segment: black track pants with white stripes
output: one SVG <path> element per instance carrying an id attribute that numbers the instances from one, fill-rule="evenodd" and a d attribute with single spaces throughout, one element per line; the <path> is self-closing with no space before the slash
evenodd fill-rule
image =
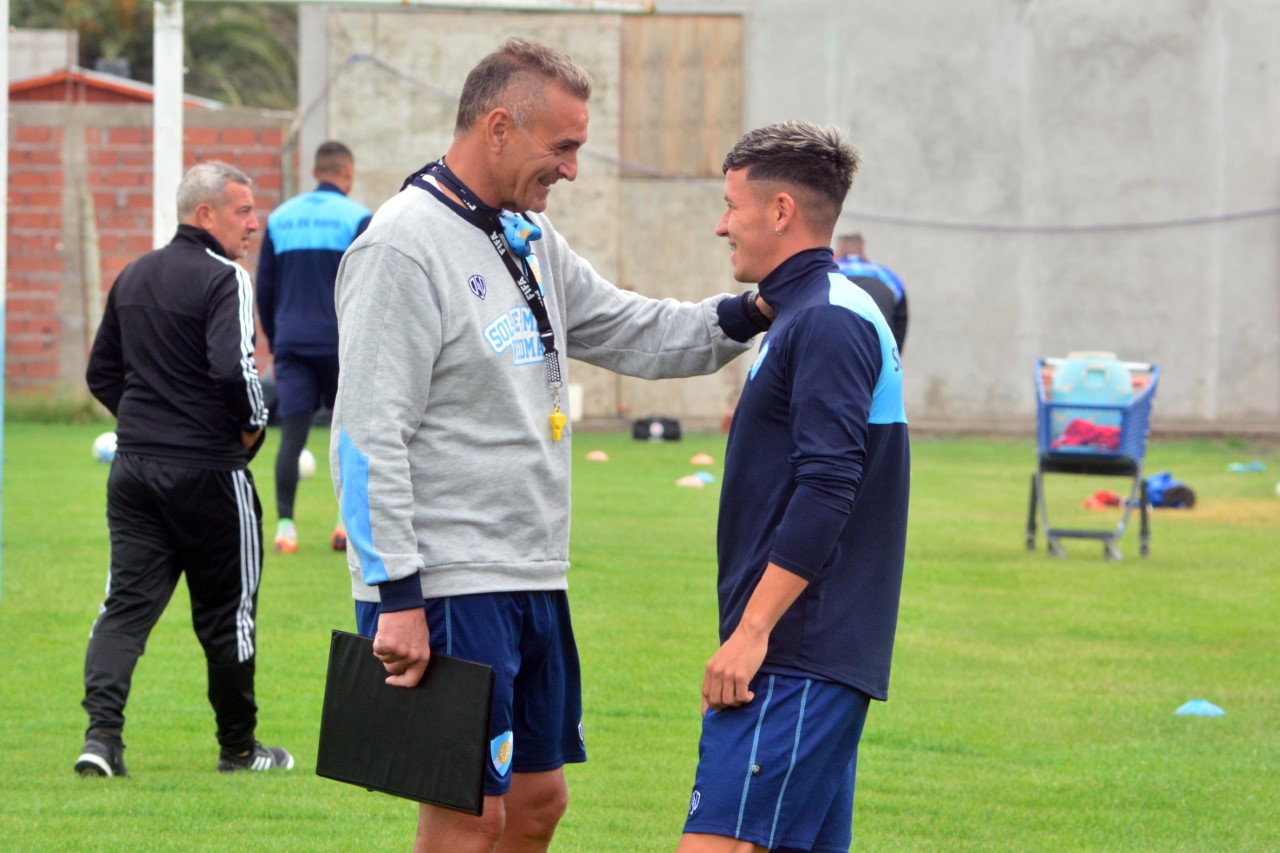
<path id="1" fill-rule="evenodd" d="M 193 626 L 207 659 L 208 697 L 215 712 L 218 742 L 225 751 L 241 752 L 253 745 L 257 710 L 254 694 L 255 621 L 262 548 L 261 506 L 249 470 L 220 471 L 191 467 L 152 457 L 118 454 L 109 475 L 107 509 L 111 556 L 106 600 L 93 627 L 86 656 L 84 708 L 89 716 L 89 736 L 119 740 L 134 669 L 152 630 L 167 605 L 181 575 L 185 573 L 191 601 Z"/>

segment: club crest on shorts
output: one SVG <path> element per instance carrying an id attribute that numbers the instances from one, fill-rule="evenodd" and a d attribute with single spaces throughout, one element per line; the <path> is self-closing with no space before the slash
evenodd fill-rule
<path id="1" fill-rule="evenodd" d="M 690 802 L 689 815 L 691 818 L 697 811 L 701 802 L 701 792 L 695 788 L 692 793 Z"/>
<path id="2" fill-rule="evenodd" d="M 483 301 L 487 295 L 487 285 L 483 277 L 479 274 L 471 276 L 468 280 L 468 287 L 473 294 Z"/>
<path id="3" fill-rule="evenodd" d="M 497 773 L 501 776 L 505 776 L 510 767 L 513 749 L 513 731 L 507 731 L 492 740 L 490 745 L 492 762 Z"/>

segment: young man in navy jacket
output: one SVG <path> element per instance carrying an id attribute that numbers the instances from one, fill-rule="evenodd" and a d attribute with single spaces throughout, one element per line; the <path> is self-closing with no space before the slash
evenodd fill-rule
<path id="1" fill-rule="evenodd" d="M 846 851 L 850 845 L 857 748 L 870 699 L 886 699 L 903 566 L 909 489 L 909 444 L 902 397 L 901 365 L 892 332 L 871 297 L 841 273 L 828 246 L 859 157 L 833 130 L 801 122 L 788 122 L 750 131 L 724 160 L 726 210 L 715 231 L 729 242 L 733 275 L 740 282 L 755 282 L 775 317 L 748 375 L 729 433 L 718 530 L 720 647 L 706 666 L 702 690 L 705 709 L 696 778 L 680 852 L 776 850 Z"/>

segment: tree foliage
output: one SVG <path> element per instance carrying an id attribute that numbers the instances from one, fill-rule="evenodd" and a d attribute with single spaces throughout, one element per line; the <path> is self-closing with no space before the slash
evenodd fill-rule
<path id="1" fill-rule="evenodd" d="M 290 109 L 296 107 L 297 15 L 293 4 L 263 4 L 186 2 L 184 8 L 186 91 L 237 105 Z M 92 69 L 97 58 L 129 59 L 132 78 L 152 83 L 154 3 L 150 0 L 11 0 L 11 23 L 17 27 L 72 29 L 79 33 L 79 64 Z"/>

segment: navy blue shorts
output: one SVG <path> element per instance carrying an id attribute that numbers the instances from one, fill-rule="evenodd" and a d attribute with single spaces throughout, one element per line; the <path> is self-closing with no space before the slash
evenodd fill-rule
<path id="1" fill-rule="evenodd" d="M 425 604 L 432 651 L 486 664 L 494 667 L 495 683 L 490 726 L 490 755 L 484 788 L 486 796 L 500 796 L 508 792 L 512 773 L 540 772 L 587 760 L 583 736 L 580 668 L 565 591 L 527 591 L 521 592 L 477 594 L 428 599 Z M 356 617 L 359 634 L 372 638 L 377 631 L 378 603 L 356 601 Z"/>
<path id="2" fill-rule="evenodd" d="M 327 356 L 308 356 L 281 353 L 274 358 L 274 373 L 278 403 L 276 414 L 282 419 L 299 414 L 313 413 L 323 408 L 332 408 L 336 397 L 339 371 L 339 361 L 337 355 Z"/>
<path id="3" fill-rule="evenodd" d="M 794 676 L 759 674 L 749 686 L 756 696 L 750 704 L 704 714 L 699 750 L 699 762 L 684 832 L 709 834 L 740 839 L 769 848 L 846 853 L 852 841 L 853 796 L 858 746 L 870 699 L 865 693 L 837 683 Z"/>

